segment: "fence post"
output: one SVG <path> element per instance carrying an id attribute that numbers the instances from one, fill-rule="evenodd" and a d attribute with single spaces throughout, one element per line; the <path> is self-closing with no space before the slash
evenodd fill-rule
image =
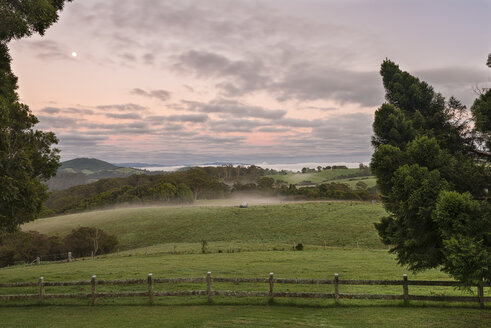
<path id="1" fill-rule="evenodd" d="M 41 303 L 44 301 L 45 292 L 44 285 L 44 277 L 40 277 L 39 280 L 39 299 Z"/>
<path id="2" fill-rule="evenodd" d="M 36 265 L 40 265 L 41 260 L 40 257 L 37 257 L 36 260 Z"/>
<path id="3" fill-rule="evenodd" d="M 91 283 L 92 299 L 92 305 L 95 305 L 96 301 L 96 275 L 93 275 L 91 279 Z"/>
<path id="4" fill-rule="evenodd" d="M 94 260 L 94 250 L 93 252 L 92 250 L 91 255 L 92 260 Z"/>
<path id="5" fill-rule="evenodd" d="M 208 302 L 211 302 L 211 272 L 207 272 L 206 280 L 207 284 L 207 290 Z"/>
<path id="6" fill-rule="evenodd" d="M 153 276 L 150 272 L 150 274 L 148 274 L 148 280 L 147 278 L 148 284 L 148 288 L 149 304 L 152 304 L 153 302 Z"/>
<path id="7" fill-rule="evenodd" d="M 407 304 L 409 300 L 408 287 L 408 279 L 407 274 L 403 274 L 403 297 L 404 303 L 406 303 Z"/>
<path id="8" fill-rule="evenodd" d="M 269 291 L 270 301 L 272 302 L 274 299 L 274 274 L 272 271 L 269 275 Z"/>
<path id="9" fill-rule="evenodd" d="M 68 262 L 72 262 L 72 252 L 68 252 Z"/>
<path id="10" fill-rule="evenodd" d="M 484 288 L 482 284 L 481 284 L 477 286 L 478 290 L 478 299 L 481 308 L 484 308 Z"/>
<path id="11" fill-rule="evenodd" d="M 335 273 L 334 277 L 334 281 L 335 297 L 335 303 L 338 304 L 339 302 L 339 280 L 338 273 Z"/>

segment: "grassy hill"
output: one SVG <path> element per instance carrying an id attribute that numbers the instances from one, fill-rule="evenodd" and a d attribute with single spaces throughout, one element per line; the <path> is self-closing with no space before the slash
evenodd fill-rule
<path id="1" fill-rule="evenodd" d="M 243 209 L 237 207 L 177 206 L 130 208 L 74 214 L 37 220 L 22 227 L 23 230 L 35 230 L 43 233 L 63 236 L 78 226 L 95 226 L 118 236 L 122 248 L 168 243 L 180 243 L 205 241 L 212 242 L 236 242 L 261 244 L 268 243 L 290 244 L 294 242 L 312 245 L 323 245 L 325 241 L 328 246 L 356 246 L 372 248 L 382 248 L 381 244 L 373 226 L 385 213 L 382 205 L 363 202 L 333 202 L 292 203 L 279 205 L 269 205 L 253 206 Z"/>
<path id="2" fill-rule="evenodd" d="M 267 175 L 270 177 L 276 180 L 276 181 L 281 180 L 286 182 L 289 184 L 301 184 L 304 182 L 310 182 L 313 184 L 318 184 L 326 182 L 343 182 L 351 178 L 356 178 L 369 177 L 370 179 L 374 179 L 374 177 L 368 175 L 363 171 L 357 168 L 350 168 L 346 169 L 323 170 L 319 172 L 303 173 L 299 173 L 289 172 L 285 174 Z M 371 180 L 369 186 L 370 188 L 376 185 Z"/>
<path id="3" fill-rule="evenodd" d="M 90 174 L 100 171 L 111 170 L 117 169 L 118 167 L 114 165 L 104 161 L 93 158 L 78 158 L 63 162 L 57 171 L 62 172 L 79 173 Z"/>
<path id="4" fill-rule="evenodd" d="M 340 279 L 401 279 L 403 273 L 409 273 L 409 279 L 448 280 L 449 276 L 435 269 L 413 274 L 397 264 L 395 258 L 379 243 L 373 223 L 386 213 L 379 204 L 348 202 L 317 202 L 251 206 L 245 209 L 229 206 L 206 206 L 213 203 L 202 201 L 199 206 L 185 207 L 176 206 L 109 210 L 41 219 L 23 226 L 23 230 L 36 230 L 45 233 L 63 235 L 78 226 L 96 226 L 109 232 L 117 234 L 125 251 L 99 256 L 95 260 L 79 259 L 72 263 L 44 263 L 39 266 L 20 265 L 0 269 L 0 282 L 14 282 L 35 281 L 42 275 L 46 281 L 89 280 L 93 274 L 99 279 L 145 278 L 150 271 L 156 277 L 201 277 L 211 270 L 214 277 L 266 277 L 273 271 L 276 277 L 326 279 L 339 272 Z M 267 299 L 220 297 L 214 297 L 212 304 L 206 304 L 206 297 L 156 297 L 154 306 L 145 306 L 146 298 L 142 298 L 100 299 L 95 307 L 88 306 L 89 300 L 46 300 L 46 306 L 38 307 L 38 300 L 0 302 L 1 327 L 84 327 L 88 325 L 112 327 L 268 327 L 487 327 L 490 317 L 486 310 L 480 310 L 473 305 L 412 302 L 410 306 L 403 306 L 399 301 L 341 300 L 341 306 L 336 306 L 333 300 L 277 299 L 270 305 Z M 342 285 L 339 292 L 401 294 L 401 286 L 352 286 Z M 333 285 L 274 285 L 277 291 L 332 292 Z M 457 289 L 440 287 L 410 287 L 410 292 L 428 295 L 469 295 Z M 267 290 L 267 284 L 248 284 L 214 283 L 214 288 L 234 290 Z M 71 286 L 65 287 L 46 287 L 46 293 L 90 292 L 90 287 Z M 183 284 L 155 284 L 155 290 L 193 289 L 199 286 Z M 108 291 L 138 290 L 146 287 L 101 285 L 96 288 L 101 292 Z M 200 241 L 204 238 L 209 241 L 207 254 L 200 254 Z M 304 251 L 292 251 L 292 241 L 305 243 Z M 18 293 L 37 293 L 38 287 L 19 289 Z M 322 246 L 325 239 L 328 247 Z M 485 296 L 491 292 L 486 288 Z"/>
<path id="5" fill-rule="evenodd" d="M 47 184 L 50 190 L 63 190 L 78 185 L 91 183 L 104 178 L 109 178 L 126 177 L 135 174 L 151 174 L 151 172 L 141 170 L 127 167 L 119 167 L 104 161 L 93 158 L 77 158 L 68 161 L 62 162 L 57 172 L 56 176 L 47 181 Z"/>

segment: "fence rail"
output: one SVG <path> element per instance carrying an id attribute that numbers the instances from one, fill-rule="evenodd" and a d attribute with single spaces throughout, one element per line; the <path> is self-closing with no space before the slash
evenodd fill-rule
<path id="1" fill-rule="evenodd" d="M 154 297 L 187 296 L 206 296 L 210 302 L 213 296 L 244 297 L 262 297 L 272 299 L 277 298 L 311 298 L 334 299 L 337 304 L 340 299 L 396 300 L 413 301 L 478 302 L 482 308 L 486 302 L 491 301 L 491 297 L 484 296 L 484 287 L 491 287 L 490 283 L 477 286 L 478 296 L 422 295 L 410 295 L 408 286 L 439 286 L 454 287 L 459 285 L 454 281 L 433 281 L 411 280 L 404 274 L 402 280 L 340 280 L 338 274 L 335 274 L 333 279 L 318 280 L 314 279 L 296 279 L 274 278 L 274 274 L 270 273 L 268 278 L 238 278 L 212 277 L 209 271 L 205 277 L 195 278 L 154 278 L 151 273 L 146 279 L 106 280 L 97 280 L 96 276 L 92 276 L 91 280 L 85 281 L 45 282 L 43 277 L 40 277 L 38 282 L 0 283 L 0 288 L 33 287 L 39 287 L 39 293 L 33 294 L 22 294 L 0 295 L 0 300 L 6 301 L 28 299 L 39 299 L 40 303 L 47 299 L 64 299 L 68 298 L 91 299 L 93 305 L 98 298 L 141 297 L 148 297 L 148 302 L 152 304 Z M 386 294 L 347 294 L 339 292 L 339 285 L 369 285 L 402 286 L 402 294 L 398 295 Z M 328 284 L 334 286 L 333 293 L 309 292 L 282 292 L 274 291 L 275 284 L 294 284 L 313 285 Z M 264 283 L 269 284 L 269 291 L 246 291 L 212 290 L 212 282 L 241 284 L 245 283 Z M 158 283 L 206 283 L 207 290 L 154 291 L 153 286 Z M 105 292 L 97 292 L 97 285 L 147 285 L 147 291 Z M 59 293 L 45 294 L 45 287 L 64 287 L 67 286 L 91 286 L 91 293 Z"/>

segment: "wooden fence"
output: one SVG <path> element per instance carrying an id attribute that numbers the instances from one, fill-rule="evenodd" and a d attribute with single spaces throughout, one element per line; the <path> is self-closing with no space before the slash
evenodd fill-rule
<path id="1" fill-rule="evenodd" d="M 154 297 L 179 296 L 190 296 L 195 295 L 206 296 L 209 302 L 215 296 L 244 297 L 262 297 L 272 299 L 277 298 L 311 298 L 334 299 L 337 304 L 340 299 L 396 300 L 402 300 L 406 303 L 413 300 L 422 301 L 467 302 L 478 302 L 482 308 L 485 303 L 490 301 L 491 297 L 484 296 L 484 287 L 491 287 L 490 283 L 477 286 L 478 296 L 451 296 L 417 295 L 409 294 L 409 286 L 441 286 L 458 287 L 458 283 L 454 281 L 432 281 L 410 280 L 404 274 L 402 280 L 341 280 L 336 273 L 333 279 L 320 280 L 308 279 L 295 279 L 275 278 L 272 272 L 268 278 L 234 278 L 212 277 L 209 271 L 205 277 L 199 278 L 154 278 L 151 273 L 146 279 L 108 280 L 97 280 L 95 275 L 88 281 L 52 282 L 44 281 L 44 277 L 40 277 L 38 282 L 6 283 L 0 283 L 0 288 L 31 287 L 39 287 L 39 293 L 33 294 L 22 294 L 0 295 L 0 300 L 6 301 L 24 299 L 39 299 L 40 303 L 47 299 L 58 299 L 71 298 L 90 299 L 93 305 L 98 298 L 137 297 L 148 297 L 148 302 L 153 303 Z M 339 285 L 369 285 L 402 286 L 402 294 L 345 294 L 339 292 Z M 333 293 L 309 292 L 279 292 L 274 290 L 275 284 L 333 285 Z M 241 284 L 239 283 L 264 283 L 269 284 L 269 291 L 244 291 L 216 290 L 212 289 L 212 282 Z M 206 283 L 207 290 L 154 291 L 154 284 L 161 283 Z M 147 285 L 146 291 L 110 292 L 97 292 L 97 285 Z M 60 287 L 62 286 L 91 286 L 91 293 L 46 294 L 45 287 Z"/>

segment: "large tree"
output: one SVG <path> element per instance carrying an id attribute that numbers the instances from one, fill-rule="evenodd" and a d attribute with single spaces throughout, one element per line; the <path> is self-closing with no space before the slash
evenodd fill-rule
<path id="1" fill-rule="evenodd" d="M 380 68 L 387 101 L 375 112 L 373 144 L 375 151 L 372 158 L 371 167 L 376 176 L 383 203 L 389 215 L 375 225 L 384 244 L 391 245 L 390 251 L 396 254 L 399 263 L 415 271 L 439 267 L 466 285 L 477 284 L 491 281 L 491 207 L 488 201 L 491 188 L 491 172 L 489 147 L 490 91 L 480 96 L 471 108 L 473 116 L 469 117 L 466 107 L 452 97 L 447 101 L 428 84 L 402 70 L 390 60 L 385 60 Z"/>
<path id="2" fill-rule="evenodd" d="M 36 219 L 43 202 L 47 196 L 47 188 L 40 182 L 49 178 L 55 174 L 59 161 L 58 150 L 51 147 L 58 142 L 56 136 L 51 132 L 44 132 L 33 129 L 38 120 L 25 104 L 20 103 L 17 91 L 17 78 L 13 73 L 11 67 L 11 60 L 7 42 L 37 33 L 44 34 L 45 30 L 58 19 L 58 12 L 63 8 L 64 0 L 0 0 L 0 151 L 0 231 L 14 231 L 20 224 Z"/>

